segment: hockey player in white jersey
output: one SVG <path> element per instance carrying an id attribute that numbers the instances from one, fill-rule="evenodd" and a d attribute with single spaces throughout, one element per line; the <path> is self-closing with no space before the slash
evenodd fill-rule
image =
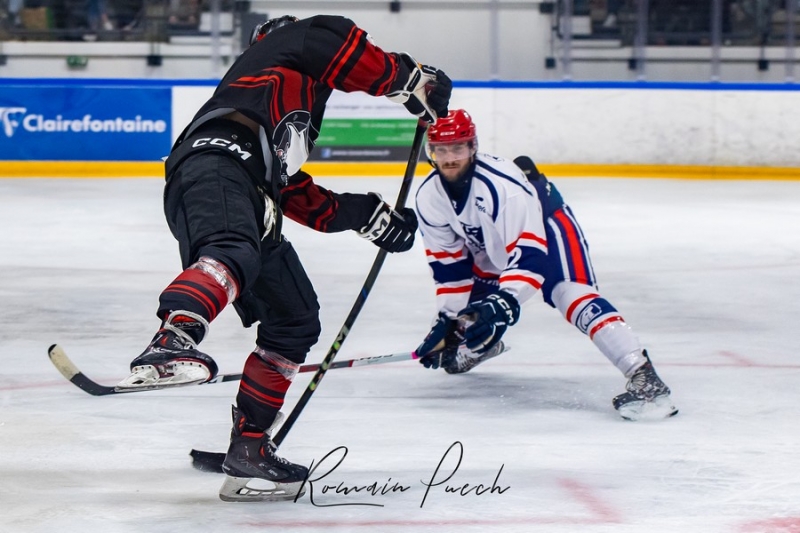
<path id="1" fill-rule="evenodd" d="M 442 368 L 449 373 L 462 373 L 503 351 L 502 335 L 520 319 L 520 306 L 541 291 L 544 301 L 559 310 L 566 319 L 588 337 L 628 380 L 625 392 L 613 398 L 613 406 L 625 419 L 664 418 L 678 413 L 665 383 L 658 377 L 649 356 L 617 309 L 599 294 L 585 238 L 574 215 L 553 184 L 540 173 L 531 159 L 523 155 L 512 161 L 477 152 L 476 127 L 465 110 L 454 110 L 429 128 L 426 151 L 434 167 L 416 193 L 416 207 L 426 253 L 435 284 L 439 314 L 429 334 L 415 352 L 427 368 Z"/>

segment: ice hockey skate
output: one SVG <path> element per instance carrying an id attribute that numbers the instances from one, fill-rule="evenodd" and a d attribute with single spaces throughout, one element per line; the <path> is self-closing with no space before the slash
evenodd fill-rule
<path id="1" fill-rule="evenodd" d="M 669 387 L 659 378 L 646 351 L 643 349 L 643 354 L 647 361 L 632 375 L 627 384 L 625 393 L 616 396 L 613 400 L 614 407 L 624 419 L 633 421 L 644 420 L 654 420 L 666 418 L 676 415 L 678 411 L 671 400 Z"/>
<path id="2" fill-rule="evenodd" d="M 276 455 L 276 446 L 271 439 L 270 434 L 271 428 L 265 432 L 250 428 L 244 416 L 237 408 L 233 406 L 233 428 L 231 434 L 231 442 L 222 466 L 226 478 L 219 492 L 220 499 L 229 502 L 292 501 L 304 494 L 303 487 L 308 475 L 308 469 L 304 466 L 292 463 Z M 279 413 L 272 427 L 278 426 L 283 415 Z"/>
<path id="3" fill-rule="evenodd" d="M 449 346 L 438 351 L 433 351 L 425 357 L 429 358 L 439 358 L 439 366 L 449 374 L 458 374 L 467 372 L 482 363 L 501 354 L 510 349 L 501 340 L 492 348 L 483 354 L 478 354 L 470 350 L 463 344 L 455 346 Z"/>
<path id="4" fill-rule="evenodd" d="M 210 380 L 216 376 L 218 369 L 214 360 L 197 349 L 196 343 L 190 332 L 200 339 L 204 336 L 208 326 L 205 320 L 198 316 L 184 311 L 171 313 L 144 352 L 131 362 L 131 374 L 116 386 L 117 390 L 128 390 L 132 389 L 149 390 L 196 384 Z"/>
<path id="5" fill-rule="evenodd" d="M 457 374 L 467 372 L 482 363 L 501 354 L 509 349 L 501 340 L 496 345 L 486 352 L 482 354 L 478 354 L 470 350 L 464 345 L 459 345 L 458 349 L 443 356 L 442 368 L 449 374 Z"/>

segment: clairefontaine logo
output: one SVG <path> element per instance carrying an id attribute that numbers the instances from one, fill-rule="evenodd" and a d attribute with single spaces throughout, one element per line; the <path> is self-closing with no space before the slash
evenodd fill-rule
<path id="1" fill-rule="evenodd" d="M 8 137 L 12 137 L 19 124 L 19 122 L 13 118 L 16 115 L 25 113 L 28 108 L 18 107 L 0 107 L 0 123 L 2 124 L 4 133 Z"/>
<path id="2" fill-rule="evenodd" d="M 0 107 L 0 121 L 5 137 L 12 138 L 21 126 L 25 132 L 36 133 L 151 133 L 163 133 L 167 131 L 167 123 L 163 120 L 154 120 L 142 118 L 139 114 L 132 118 L 119 117 L 99 119 L 87 113 L 81 117 L 65 117 L 59 114 L 54 117 L 48 117 L 42 114 L 28 113 L 28 109 L 24 107 Z"/>

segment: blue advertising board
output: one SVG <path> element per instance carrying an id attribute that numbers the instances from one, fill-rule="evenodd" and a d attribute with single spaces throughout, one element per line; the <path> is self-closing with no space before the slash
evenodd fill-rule
<path id="1" fill-rule="evenodd" d="M 171 91 L 170 87 L 88 86 L 70 83 L 62 85 L 0 85 L 0 160 L 15 161 L 156 161 L 169 153 L 171 142 Z"/>

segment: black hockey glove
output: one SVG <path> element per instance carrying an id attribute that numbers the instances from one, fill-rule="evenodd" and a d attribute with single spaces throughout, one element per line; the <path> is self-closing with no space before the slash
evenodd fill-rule
<path id="1" fill-rule="evenodd" d="M 412 248 L 418 223 L 416 215 L 411 208 L 402 208 L 399 213 L 393 209 L 375 193 L 369 193 L 377 198 L 379 203 L 368 223 L 358 231 L 359 235 L 372 242 L 379 247 L 391 253 L 408 251 Z"/>
<path id="2" fill-rule="evenodd" d="M 495 346 L 501 339 L 507 328 L 518 321 L 520 313 L 520 305 L 512 295 L 501 290 L 481 300 L 474 302 L 460 312 L 458 316 L 467 316 L 474 320 L 473 324 L 466 328 L 465 337 L 467 348 L 479 354 L 483 354 Z"/>
<path id="3" fill-rule="evenodd" d="M 538 181 L 542 176 L 535 164 L 531 158 L 527 156 L 519 156 L 512 161 L 523 171 L 529 181 Z"/>
<path id="4" fill-rule="evenodd" d="M 427 368 L 437 369 L 447 362 L 447 358 L 455 355 L 459 344 L 464 340 L 459 330 L 457 321 L 449 318 L 443 313 L 439 314 L 431 330 L 415 352 L 418 357 L 420 357 L 419 362 Z"/>
<path id="5" fill-rule="evenodd" d="M 403 104 L 410 113 L 429 123 L 435 122 L 437 118 L 446 116 L 450 97 L 452 90 L 452 82 L 446 74 L 437 68 L 417 63 L 414 58 L 405 53 L 398 53 L 398 57 L 411 71 L 408 78 L 401 88 L 386 95 L 391 101 Z"/>
<path id="6" fill-rule="evenodd" d="M 437 118 L 442 118 L 448 115 L 448 107 L 452 89 L 452 81 L 443 71 L 434 67 L 423 65 L 423 70 L 435 72 L 435 82 L 426 86 L 427 101 L 430 107 L 435 111 Z"/>

